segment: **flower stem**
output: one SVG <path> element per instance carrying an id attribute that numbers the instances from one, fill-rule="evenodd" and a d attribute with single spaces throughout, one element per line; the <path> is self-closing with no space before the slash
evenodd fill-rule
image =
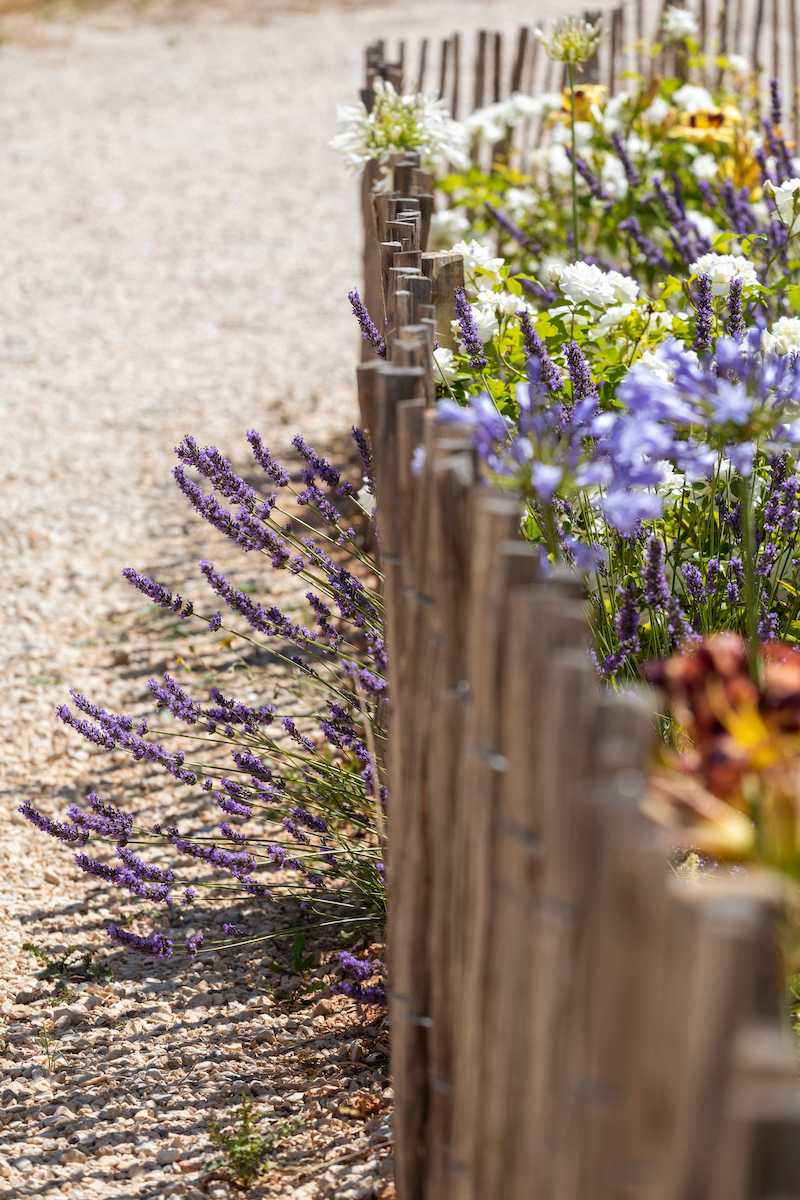
<path id="1" fill-rule="evenodd" d="M 567 66 L 570 94 L 571 161 L 571 185 L 573 249 L 575 262 L 580 259 L 579 225 L 578 220 L 577 191 L 577 173 L 576 160 L 577 154 L 575 68 L 574 64 L 568 62 Z"/>

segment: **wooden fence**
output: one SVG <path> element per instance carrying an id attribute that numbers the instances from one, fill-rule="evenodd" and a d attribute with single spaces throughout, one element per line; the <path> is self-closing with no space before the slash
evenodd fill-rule
<path id="1" fill-rule="evenodd" d="M 663 835 L 641 813 L 643 765 L 655 733 L 647 697 L 613 693 L 599 685 L 590 658 L 581 586 L 569 572 L 541 576 L 534 551 L 519 538 L 520 501 L 481 483 L 469 439 L 434 420 L 433 338 L 449 339 L 454 289 L 464 280 L 459 256 L 424 252 L 431 183 L 412 155 L 396 163 L 392 189 L 373 196 L 375 245 L 388 359 L 363 363 L 358 370 L 359 405 L 373 441 L 390 660 L 389 967 L 397 1193 L 399 1200 L 778 1200 L 800 1196 L 800 1083 L 795 1045 L 787 1028 L 780 935 L 785 896 L 772 878 L 721 875 L 698 882 L 672 871 Z"/>
<path id="2" fill-rule="evenodd" d="M 605 34 L 595 58 L 586 65 L 581 81 L 608 85 L 609 91 L 626 88 L 626 73 L 637 72 L 647 78 L 667 69 L 700 85 L 719 86 L 723 72 L 716 60 L 720 55 L 736 54 L 744 57 L 761 80 L 775 77 L 780 83 L 794 140 L 800 142 L 800 0 L 699 0 L 679 5 L 692 11 L 697 17 L 699 50 L 706 58 L 704 65 L 689 66 L 685 58 L 666 46 L 653 58 L 648 48 L 659 41 L 663 14 L 676 0 L 662 0 L 658 5 L 634 0 L 610 9 L 584 12 L 586 19 L 602 19 Z M 532 96 L 562 89 L 563 68 L 548 58 L 533 26 L 521 26 L 513 36 L 500 31 L 478 30 L 472 44 L 459 32 L 436 43 L 423 36 L 419 41 L 414 55 L 408 42 L 400 42 L 392 59 L 388 57 L 386 40 L 375 41 L 367 50 L 366 95 L 377 76 L 391 81 L 399 89 L 431 92 L 448 101 L 452 115 L 461 120 L 483 106 L 504 100 L 518 91 Z M 737 97 L 740 104 L 758 103 L 758 97 L 744 92 Z M 546 35 L 552 27 L 552 22 L 541 25 Z"/>

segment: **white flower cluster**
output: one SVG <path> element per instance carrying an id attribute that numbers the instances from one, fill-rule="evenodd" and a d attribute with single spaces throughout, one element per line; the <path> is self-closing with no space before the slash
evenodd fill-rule
<path id="1" fill-rule="evenodd" d="M 766 191 L 773 197 L 779 218 L 784 225 L 788 227 L 792 226 L 800 213 L 800 179 L 792 178 L 776 186 L 771 182 L 766 183 Z"/>
<path id="2" fill-rule="evenodd" d="M 466 153 L 466 134 L 463 126 L 451 118 L 446 102 L 424 95 L 400 95 L 391 84 L 378 79 L 375 84 L 375 97 L 372 112 L 361 103 L 356 106 L 340 106 L 337 111 L 337 132 L 330 145 L 341 154 L 353 168 L 359 169 L 372 160 L 384 164 L 392 155 L 411 150 L 419 152 L 425 165 L 432 166 L 448 162 L 457 167 L 465 167 L 468 161 Z"/>
<path id="3" fill-rule="evenodd" d="M 690 84 L 685 84 L 673 93 L 672 98 L 673 104 L 684 113 L 691 114 L 710 109 L 714 107 L 713 99 L 709 91 L 704 87 Z"/>
<path id="4" fill-rule="evenodd" d="M 534 97 L 520 93 L 514 93 L 505 100 L 488 105 L 474 111 L 463 123 L 469 137 L 473 139 L 476 135 L 489 142 L 497 142 L 504 138 L 508 130 L 514 128 L 524 119 L 540 117 L 561 109 L 562 101 L 560 94 L 554 93 Z"/>
<path id="5" fill-rule="evenodd" d="M 605 272 L 593 264 L 580 261 L 563 266 L 553 265 L 548 272 L 550 280 L 557 285 L 566 298 L 573 304 L 587 303 L 599 308 L 605 309 L 615 305 L 633 305 L 639 293 L 639 286 L 633 279 L 613 270 Z"/>
<path id="6" fill-rule="evenodd" d="M 749 260 L 740 255 L 707 253 L 696 260 L 689 267 L 690 273 L 696 276 L 704 274 L 711 278 L 713 296 L 719 296 L 727 294 L 732 279 L 736 277 L 741 279 L 745 291 L 758 286 L 758 280 L 754 266 Z"/>
<path id="7" fill-rule="evenodd" d="M 500 280 L 499 272 L 505 261 L 502 257 L 496 257 L 492 256 L 490 249 L 475 239 L 468 242 L 463 240 L 452 245 L 451 252 L 463 256 L 465 276 L 469 282 L 473 281 L 477 269 L 493 278 L 497 284 Z"/>
<path id="8" fill-rule="evenodd" d="M 763 350 L 767 353 L 771 352 L 783 355 L 791 353 L 796 354 L 800 353 L 800 318 L 794 317 L 780 317 L 771 328 L 763 333 L 761 345 Z"/>
<path id="9" fill-rule="evenodd" d="M 696 37 L 698 33 L 697 19 L 692 12 L 679 6 L 673 5 L 668 8 L 664 14 L 662 27 L 665 39 L 670 42 L 677 42 Z"/>

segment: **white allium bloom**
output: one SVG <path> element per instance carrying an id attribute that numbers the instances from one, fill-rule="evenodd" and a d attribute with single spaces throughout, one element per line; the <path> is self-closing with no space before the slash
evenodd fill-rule
<path id="1" fill-rule="evenodd" d="M 697 275 L 705 274 L 710 276 L 712 283 L 712 295 L 718 296 L 727 294 L 731 280 L 735 277 L 741 278 L 745 290 L 757 286 L 758 280 L 754 266 L 749 260 L 740 255 L 708 253 L 702 256 L 689 266 L 690 274 Z"/>
<path id="2" fill-rule="evenodd" d="M 438 244 L 449 246 L 455 241 L 464 237 L 469 230 L 469 221 L 464 212 L 458 209 L 445 209 L 432 214 L 430 231 L 432 239 Z"/>
<path id="3" fill-rule="evenodd" d="M 701 153 L 694 160 L 691 166 L 691 172 L 700 180 L 709 182 L 716 178 L 718 171 L 718 163 L 715 157 L 709 153 Z"/>
<path id="4" fill-rule="evenodd" d="M 642 120 L 648 125 L 653 126 L 661 125 L 668 118 L 670 111 L 670 104 L 663 98 L 657 95 L 646 110 L 641 115 Z"/>
<path id="5" fill-rule="evenodd" d="M 687 38 L 694 38 L 698 33 L 698 26 L 696 18 L 693 13 L 683 7 L 671 6 L 666 10 L 663 20 L 663 31 L 666 41 L 681 41 Z"/>
<path id="6" fill-rule="evenodd" d="M 695 210 L 686 209 L 686 219 L 702 237 L 708 241 L 713 243 L 714 238 L 721 232 L 715 223 L 708 215 Z"/>
<path id="7" fill-rule="evenodd" d="M 467 276 L 473 275 L 477 268 L 495 276 L 499 280 L 499 271 L 504 264 L 504 259 L 500 257 L 493 257 L 490 249 L 475 239 L 468 241 L 461 240 L 452 246 L 451 252 L 460 254 L 464 260 L 464 269 Z"/>
<path id="8" fill-rule="evenodd" d="M 465 129 L 450 117 L 446 102 L 424 95 L 400 95 L 390 83 L 378 79 L 375 83 L 375 101 L 371 112 L 363 105 L 340 107 L 337 111 L 337 133 L 330 145 L 342 154 L 353 168 L 360 169 L 369 161 L 385 162 L 394 154 L 409 150 L 418 151 L 426 165 L 435 165 L 449 161 L 460 168 L 467 165 Z"/>
<path id="9" fill-rule="evenodd" d="M 606 309 L 591 327 L 601 333 L 606 333 L 622 323 L 635 310 L 635 305 L 631 303 L 624 303 L 626 304 L 615 305 Z"/>
<path id="10" fill-rule="evenodd" d="M 747 58 L 742 55 L 732 53 L 726 55 L 727 65 L 729 70 L 738 75 L 747 75 L 750 71 L 750 64 Z"/>
<path id="11" fill-rule="evenodd" d="M 553 60 L 568 64 L 581 65 L 591 58 L 598 45 L 601 35 L 600 22 L 592 24 L 579 17 L 567 17 L 560 21 L 548 37 L 542 30 L 535 30 L 535 37 L 542 42 L 548 56 Z"/>
<path id="12" fill-rule="evenodd" d="M 771 182 L 767 182 L 766 189 L 773 197 L 781 222 L 788 227 L 792 225 L 800 211 L 800 178 L 792 178 L 782 183 L 777 187 Z"/>
<path id="13" fill-rule="evenodd" d="M 615 271 L 604 272 L 595 265 L 580 261 L 564 266 L 552 266 L 548 272 L 549 277 L 559 288 L 568 300 L 575 304 L 588 303 L 601 308 L 635 302 L 640 288 L 634 280 Z"/>
<path id="14" fill-rule="evenodd" d="M 457 373 L 454 353 L 451 349 L 444 347 L 439 347 L 433 351 L 434 369 L 434 378 L 436 382 L 443 381 L 449 385 L 455 380 Z"/>
<path id="15" fill-rule="evenodd" d="M 600 172 L 600 181 L 604 189 L 614 199 L 620 199 L 626 195 L 629 189 L 627 177 L 623 166 L 616 154 L 606 154 Z"/>
<path id="16" fill-rule="evenodd" d="M 685 84 L 675 92 L 672 97 L 673 104 L 684 112 L 690 114 L 709 109 L 713 107 L 713 98 L 707 89 L 698 85 Z"/>
<path id="17" fill-rule="evenodd" d="M 800 353 L 800 318 L 784 316 L 778 319 L 769 330 L 765 331 L 762 336 L 762 349 L 766 352 L 772 352 L 782 355 L 789 353 Z"/>

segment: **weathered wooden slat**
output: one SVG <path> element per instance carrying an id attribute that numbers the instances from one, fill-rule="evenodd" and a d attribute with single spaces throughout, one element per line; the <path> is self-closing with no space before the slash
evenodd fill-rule
<path id="1" fill-rule="evenodd" d="M 792 1197 L 800 1195 L 800 1081 L 796 1060 L 796 1041 L 790 1033 L 770 1025 L 744 1027 L 737 1039 L 733 1056 L 732 1076 L 721 1135 L 716 1146 L 710 1148 L 715 1165 L 710 1200 L 760 1200 L 764 1197 Z"/>
<path id="2" fill-rule="evenodd" d="M 480 108 L 484 105 L 487 47 L 488 34 L 486 30 L 478 30 L 473 76 L 473 111 Z"/>

